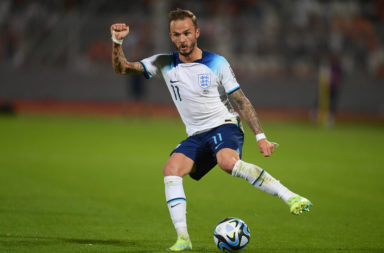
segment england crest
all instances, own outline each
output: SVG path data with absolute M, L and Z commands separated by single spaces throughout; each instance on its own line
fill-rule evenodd
M 202 74 L 198 74 L 198 78 L 199 84 L 202 89 L 205 89 L 209 87 L 211 83 L 211 77 L 209 73 L 204 73 Z

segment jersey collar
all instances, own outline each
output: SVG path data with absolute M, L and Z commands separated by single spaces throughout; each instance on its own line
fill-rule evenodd
M 186 62 L 182 62 L 179 57 L 179 53 L 178 52 L 174 52 L 173 54 L 175 67 L 179 64 L 183 64 Z M 195 61 L 191 62 L 192 63 L 202 63 L 204 62 L 204 58 L 207 56 L 207 52 L 203 50 L 202 51 L 202 58 L 199 59 Z

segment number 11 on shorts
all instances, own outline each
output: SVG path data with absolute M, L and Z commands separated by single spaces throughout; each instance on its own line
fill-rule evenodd
M 216 136 L 217 136 L 220 142 L 222 141 L 222 137 L 221 133 L 216 134 L 218 135 L 212 136 L 212 137 L 214 141 L 215 144 L 218 144 Z

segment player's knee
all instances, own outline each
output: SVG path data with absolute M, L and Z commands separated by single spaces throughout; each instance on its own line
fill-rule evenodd
M 229 173 L 232 173 L 232 169 L 233 169 L 236 163 L 240 158 L 238 153 L 235 151 L 231 149 L 221 149 L 217 154 L 217 162 L 220 168 Z
M 225 158 L 218 160 L 218 164 L 220 168 L 229 173 L 232 173 L 232 169 L 233 169 L 237 161 L 235 158 L 231 157 L 232 158 Z
M 163 168 L 163 172 L 164 176 L 175 176 L 184 177 L 187 173 L 184 169 L 176 164 L 172 163 L 167 163 Z
M 173 153 L 163 168 L 163 172 L 164 176 L 176 176 L 183 177 L 189 173 L 190 173 L 194 164 L 193 160 L 183 154 L 177 153 Z
M 177 176 L 177 169 L 174 165 L 170 164 L 167 163 L 163 168 L 163 172 L 164 176 Z

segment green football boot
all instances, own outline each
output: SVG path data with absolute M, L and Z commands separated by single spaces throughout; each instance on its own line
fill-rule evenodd
M 168 247 L 168 251 L 177 251 L 192 250 L 192 244 L 189 238 L 190 237 L 182 236 L 178 236 L 177 240 L 175 244 L 169 248 Z
M 300 215 L 303 211 L 310 211 L 310 206 L 312 206 L 312 202 L 307 199 L 303 197 L 299 196 L 295 196 L 288 199 L 288 203 L 290 210 L 291 213 L 296 215 Z

